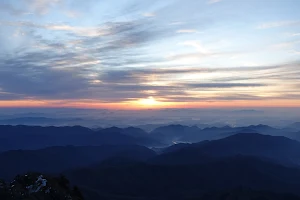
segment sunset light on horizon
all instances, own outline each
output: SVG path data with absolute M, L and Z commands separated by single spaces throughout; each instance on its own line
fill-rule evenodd
M 185 1 L 177 0 L 129 0 L 123 1 L 115 0 L 105 1 L 87 0 L 9 0 L 0 2 L 0 108 L 37 107 L 61 108 L 124 109 L 205 108 L 262 107 L 300 107 L 300 15 L 299 11 L 300 1 L 294 0 L 271 0 L 267 1 L 255 0 L 244 1 L 232 0 L 189 0 Z

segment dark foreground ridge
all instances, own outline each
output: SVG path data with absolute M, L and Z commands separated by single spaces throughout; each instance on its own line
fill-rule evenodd
M 79 190 L 76 186 L 71 188 L 68 180 L 64 176 L 56 177 L 52 177 L 44 175 L 37 173 L 29 173 L 21 176 L 17 175 L 11 183 L 7 183 L 3 181 L 0 181 L 0 199 L 3 200 L 83 200 L 84 198 Z

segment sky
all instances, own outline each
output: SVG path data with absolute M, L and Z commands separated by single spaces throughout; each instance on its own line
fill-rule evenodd
M 300 0 L 141 0 L 0 0 L 0 107 L 57 107 L 125 109 L 182 108 L 281 107 L 300 107 Z

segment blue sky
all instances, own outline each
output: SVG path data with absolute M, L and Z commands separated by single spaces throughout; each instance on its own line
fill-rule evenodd
M 263 106 L 300 106 L 300 70 L 299 66 L 300 50 L 300 1 L 295 0 L 163 0 L 6 0 L 0 0 L 0 106 L 38 106 L 113 107 L 120 107 L 130 105 L 134 107 L 174 107 L 187 106 L 232 106 L 236 105 L 251 106 L 259 104 Z

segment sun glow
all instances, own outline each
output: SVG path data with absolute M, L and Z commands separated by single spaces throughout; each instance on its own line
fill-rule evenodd
M 150 96 L 151 97 L 149 97 L 145 99 L 141 99 L 140 98 L 139 103 L 145 106 L 153 106 L 158 104 L 159 102 L 154 99 L 154 98 Z
M 141 99 L 140 98 L 139 103 L 146 106 L 153 106 L 158 104 L 158 100 L 157 102 L 153 97 L 149 97 L 146 99 Z

